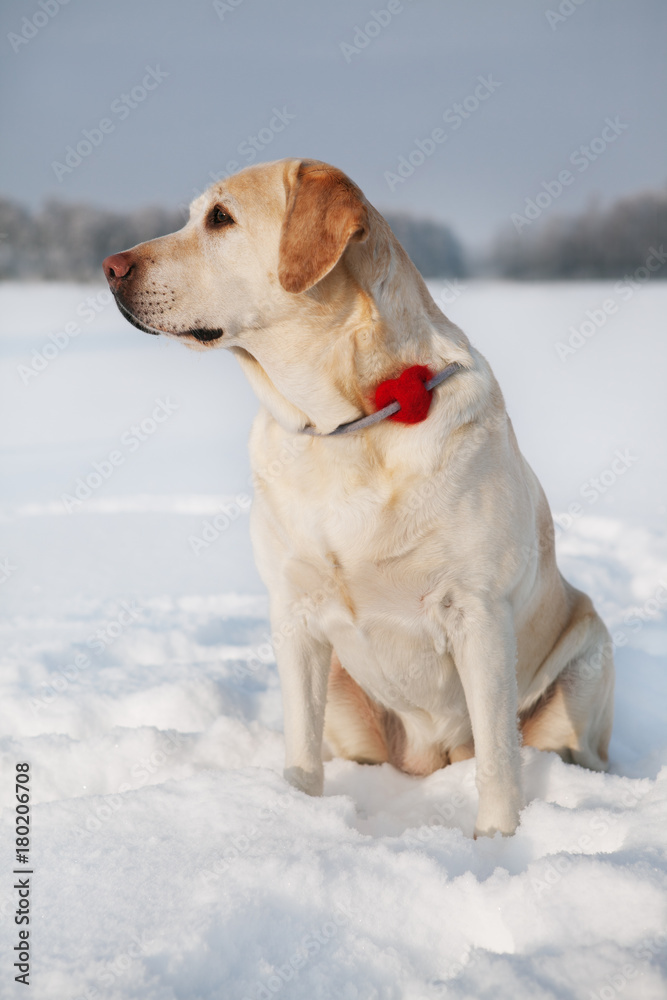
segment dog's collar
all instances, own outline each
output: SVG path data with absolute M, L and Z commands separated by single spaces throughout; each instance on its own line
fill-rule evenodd
M 464 368 L 459 363 L 453 362 L 439 373 L 431 377 L 428 369 L 422 366 L 415 366 L 405 370 L 399 378 L 383 382 L 376 388 L 376 397 L 393 398 L 393 401 L 369 415 L 340 425 L 331 432 L 323 433 L 316 431 L 311 425 L 304 427 L 302 433 L 314 436 L 335 436 L 363 430 L 387 418 L 391 417 L 405 423 L 416 423 L 426 418 L 431 398 L 428 394 L 436 387 Z M 403 401 L 403 407 L 397 397 L 403 394 L 400 390 L 401 384 L 408 389 L 411 398 Z M 421 386 L 421 391 L 426 397 L 426 402 L 421 398 L 415 399 L 411 388 L 417 385 Z

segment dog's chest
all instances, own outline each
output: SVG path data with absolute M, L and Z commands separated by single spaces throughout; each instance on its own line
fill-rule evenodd
M 295 491 L 293 501 L 278 508 L 284 550 L 279 577 L 266 582 L 287 593 L 292 611 L 311 630 L 332 644 L 349 673 L 382 703 L 399 711 L 419 707 L 435 712 L 444 712 L 446 702 L 451 706 L 458 679 L 448 652 L 447 621 L 451 603 L 448 593 L 450 573 L 443 555 L 443 534 L 429 505 L 428 491 L 420 498 L 415 487 L 409 491 L 382 480 L 358 484 L 352 492 L 349 481 L 332 479 L 308 495 Z M 281 544 L 269 526 L 267 508 L 266 536 Z
M 354 559 L 328 553 L 328 571 L 321 574 L 319 586 L 309 590 L 305 601 L 307 622 L 310 629 L 330 642 L 347 670 L 360 685 L 379 702 L 399 712 L 407 712 L 418 708 L 445 719 L 458 703 L 459 681 L 449 649 L 441 588 L 437 579 L 415 566 L 415 559 L 408 554 L 377 562 L 363 561 L 364 547 L 360 545 Z M 298 574 L 303 562 L 292 568 Z

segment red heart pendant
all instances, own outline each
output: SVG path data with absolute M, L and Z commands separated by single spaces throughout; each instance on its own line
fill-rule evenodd
M 431 394 L 426 388 L 424 383 L 433 376 L 428 366 L 416 365 L 407 369 L 397 378 L 384 381 L 377 386 L 375 393 L 375 402 L 377 409 L 381 409 L 394 401 L 400 403 L 400 411 L 390 416 L 391 420 L 409 424 L 413 424 L 423 421 L 428 414 L 431 402 Z

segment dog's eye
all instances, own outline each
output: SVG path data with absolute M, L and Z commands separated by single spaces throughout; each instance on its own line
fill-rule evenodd
M 215 206 L 211 211 L 209 217 L 209 224 L 216 227 L 234 225 L 234 220 L 226 210 L 220 206 Z

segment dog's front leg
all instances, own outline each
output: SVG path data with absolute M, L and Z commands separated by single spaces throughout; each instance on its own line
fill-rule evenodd
M 476 606 L 461 608 L 456 628 L 450 635 L 472 725 L 476 763 L 476 782 L 479 795 L 479 804 L 474 835 L 514 834 L 522 805 L 520 745 L 517 720 L 516 642 L 511 611 L 503 601 L 485 604 L 475 602 Z
M 328 642 L 318 640 L 308 633 L 304 625 L 299 625 L 284 639 L 276 653 L 283 700 L 285 743 L 286 747 L 284 776 L 290 784 L 310 795 L 321 795 L 323 790 L 322 742 L 328 678 L 333 648 Z

